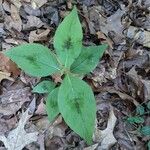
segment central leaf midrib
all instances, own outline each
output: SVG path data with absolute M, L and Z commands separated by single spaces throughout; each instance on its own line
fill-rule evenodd
M 80 118 L 81 118 L 84 131 L 84 136 L 87 137 L 85 136 L 87 131 L 88 134 L 88 131 L 85 124 L 83 123 L 85 123 L 84 118 L 82 115 L 82 113 L 79 113 Z M 73 87 L 73 85 L 69 76 L 70 75 L 67 75 L 68 79 L 69 82 L 74 96 L 75 95 L 74 92 L 75 94 L 74 90 L 75 91 Z M 81 110 L 81 112 L 82 112 L 82 111 Z
M 85 59 L 78 64 L 72 69 L 70 70 L 72 71 L 76 69 L 77 68 L 87 60 L 88 60 L 88 55 Z
M 60 69 L 54 66 L 50 65 L 46 63 L 41 62 L 37 60 L 36 61 L 48 67 L 54 68 L 55 69 L 59 71 Z M 14 56 L 22 58 L 21 57 L 24 59 L 25 59 L 23 55 L 14 55 L 13 53 Z

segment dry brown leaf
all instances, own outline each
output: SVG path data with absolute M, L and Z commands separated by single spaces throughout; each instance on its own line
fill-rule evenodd
M 55 136 L 63 137 L 65 135 L 65 131 L 67 127 L 66 125 L 62 126 L 64 125 L 61 125 L 62 121 L 62 117 L 60 116 L 52 123 L 50 123 L 47 117 L 44 117 L 38 120 L 35 124 L 38 130 L 46 132 L 46 138 L 50 139 L 49 140 Z
M 15 5 L 18 9 L 21 7 L 21 4 L 20 0 L 11 0 L 11 3 Z
M 6 67 L 7 69 L 7 64 L 6 66 L 7 62 L 8 64 L 9 58 L 5 56 L 1 51 L 0 54 L 0 70 L 3 71 L 7 71 Z
M 97 148 L 98 144 L 94 144 L 94 145 L 84 148 L 83 150 L 95 150 Z
M 11 9 L 10 10 L 10 5 L 7 1 L 3 1 L 2 4 L 4 10 L 10 13 Z
M 40 7 L 46 3 L 47 3 L 47 0 L 31 0 L 31 4 L 34 9 L 36 9 Z
M 19 45 L 24 44 L 28 43 L 27 42 L 23 40 L 20 40 L 12 38 L 7 38 L 5 39 L 4 39 L 6 43 L 11 44 Z
M 12 21 L 13 27 L 14 28 L 18 31 L 21 31 L 22 29 L 22 21 L 19 15 L 19 11 L 17 7 L 13 5 L 11 5 L 11 18 L 13 22 Z
M 56 83 L 61 83 L 62 82 L 61 75 L 62 74 L 55 74 L 51 76 L 53 77 L 51 78 L 53 78 L 55 83 L 58 84 Z
M 40 104 L 38 106 L 36 112 L 35 110 L 35 114 L 45 115 L 46 113 L 45 104 L 42 102 L 45 100 L 42 99 Z
M 21 107 L 24 102 L 30 101 L 30 98 L 29 98 L 31 94 L 30 92 L 30 88 L 26 87 L 24 87 L 20 88 L 22 87 L 18 88 L 17 90 L 17 88 L 13 90 L 9 90 L 3 91 L 3 93 L 4 94 L 0 95 L 1 102 L 0 107 L 0 113 L 4 115 L 11 115 L 16 113 Z
M 10 77 L 10 73 L 0 71 L 0 83 L 3 79 L 7 79 L 11 81 L 14 81 L 14 79 Z
M 7 72 L 8 73 L 12 73 L 13 76 L 17 76 L 20 75 L 20 71 L 17 67 L 15 63 L 13 62 L 7 57 L 2 53 L 0 51 L 0 61 L 1 59 L 0 64 L 0 71 Z
M 28 21 L 27 22 L 26 24 L 23 24 L 23 30 L 27 30 L 33 28 L 39 28 L 43 26 L 44 24 L 40 19 L 35 16 L 27 16 Z
M 141 80 L 142 82 L 145 86 L 147 90 L 147 95 L 146 99 L 148 100 L 150 97 L 150 81 L 148 80 Z
M 5 15 L 5 20 L 4 25 L 6 29 L 12 32 L 12 29 L 14 29 L 20 32 L 22 29 L 22 21 L 20 17 L 18 8 L 12 4 L 11 5 L 10 10 L 11 16 L 7 15 Z
M 70 9 L 72 9 L 72 0 L 67 0 L 67 7 Z
M 133 26 L 130 26 L 128 30 L 127 31 L 127 37 L 133 39 L 138 41 L 136 42 L 140 42 L 139 43 L 144 45 L 145 47 L 149 47 L 150 49 L 150 32 L 145 30 L 138 30 L 140 29 Z
M 5 147 L 9 150 L 21 150 L 27 145 L 33 142 L 37 141 L 38 137 L 38 132 L 28 133 L 24 130 L 25 125 L 29 119 L 32 115 L 29 115 L 29 109 L 27 109 L 26 112 L 23 113 L 22 116 L 19 121 L 17 128 L 9 132 L 8 136 L 2 135 L 0 136 L 0 140 L 4 143 Z
M 37 34 L 37 30 L 33 31 L 30 32 L 29 38 L 29 42 L 32 43 L 35 41 L 43 41 L 47 40 L 47 35 L 49 34 L 50 30 L 48 29 L 44 31 L 42 29 L 42 32 L 38 33 Z
M 116 122 L 117 119 L 114 114 L 113 110 L 111 110 L 109 116 L 108 122 L 107 124 L 107 128 L 104 130 L 99 130 L 96 126 L 96 130 L 94 136 L 94 141 L 97 142 L 101 142 L 101 146 L 100 144 L 99 149 L 108 149 L 117 142 L 113 134 L 113 132 Z
M 113 41 L 112 43 L 111 39 L 108 38 L 103 32 L 99 31 L 96 33 L 98 37 L 98 39 L 105 39 L 110 47 L 113 49 Z
M 9 131 L 15 127 L 16 127 L 16 123 L 17 121 L 16 117 L 13 117 L 9 119 L 2 119 L 1 117 L 0 122 L 0 135 L 4 134 Z
M 124 26 L 121 21 L 123 19 L 121 19 L 125 12 L 125 10 L 123 7 L 122 9 L 118 9 L 114 14 L 109 17 L 106 18 L 108 19 L 104 18 L 101 14 L 99 17 L 100 28 L 103 33 L 107 36 L 109 35 L 108 32 L 109 34 L 112 30 L 114 34 L 113 39 L 114 43 L 123 42 L 123 40 L 125 36 L 123 34 Z

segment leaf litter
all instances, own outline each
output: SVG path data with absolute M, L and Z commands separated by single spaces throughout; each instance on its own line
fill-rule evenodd
M 102 59 L 96 69 L 83 78 L 91 85 L 97 99 L 97 116 L 96 129 L 97 135 L 93 145 L 89 146 L 77 135 L 67 127 L 63 120 L 58 118 L 51 126 L 48 121 L 45 112 L 45 103 L 43 94 L 31 94 L 32 87 L 36 85 L 39 81 L 44 79 L 30 77 L 16 67 L 16 65 L 7 58 L 0 52 L 0 137 L 4 144 L 0 143 L 0 148 L 7 148 L 12 150 L 15 145 L 19 145 L 14 149 L 23 149 L 24 147 L 31 150 L 40 149 L 51 149 L 55 150 L 68 149 L 87 149 L 91 150 L 98 149 L 125 149 L 129 150 L 136 149 L 147 149 L 146 144 L 150 139 L 147 137 L 142 137 L 136 133 L 135 128 L 126 123 L 126 118 L 134 114 L 136 106 L 140 104 L 147 110 L 145 103 L 149 102 L 150 92 L 150 60 L 150 43 L 149 39 L 150 35 L 150 5 L 149 0 L 140 0 L 130 1 L 120 0 L 116 1 L 106 0 L 96 0 L 68 1 L 66 2 L 62 0 L 54 1 L 25 0 L 21 1 L 12 0 L 10 1 L 0 1 L 0 50 L 4 51 L 23 43 L 34 42 L 41 43 L 52 49 L 53 35 L 59 23 L 70 10 L 74 4 L 78 4 L 78 10 L 84 31 L 84 45 L 98 45 L 102 43 L 107 43 L 110 47 L 104 54 Z M 23 110 L 27 108 L 33 97 L 36 99 L 35 108 L 33 116 L 28 114 L 28 108 L 25 112 Z M 12 135 L 23 134 L 29 136 L 24 143 L 19 135 L 20 140 L 12 139 Z M 58 85 L 61 81 L 61 75 L 54 75 L 51 77 Z M 149 125 L 149 114 L 145 114 L 144 117 L 145 120 L 144 125 Z M 30 123 L 29 134 L 23 129 Z M 20 112 L 24 112 L 21 117 L 18 123 L 17 122 Z M 110 142 L 106 142 L 108 137 Z M 6 133 L 7 137 L 3 134 Z
M 4 143 L 5 147 L 9 150 L 21 150 L 27 145 L 38 140 L 37 139 L 38 132 L 28 133 L 26 133 L 25 129 L 24 131 L 24 127 L 26 123 L 31 116 L 30 114 L 29 116 L 29 109 L 27 109 L 22 115 L 18 123 L 17 129 L 16 127 L 14 130 L 10 131 L 7 137 L 5 135 L 1 135 L 0 138 L 0 140 Z

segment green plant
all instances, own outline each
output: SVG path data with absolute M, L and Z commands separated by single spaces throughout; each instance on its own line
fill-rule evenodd
M 145 119 L 146 118 L 145 115 L 149 115 L 150 113 L 150 101 L 149 101 L 145 103 L 141 103 L 143 104 L 137 106 L 135 110 L 135 115 L 132 116 L 127 118 L 127 122 L 134 125 L 136 129 L 136 133 L 140 135 L 139 136 L 143 137 L 144 136 L 150 136 L 150 126 L 144 125 Z M 150 150 L 150 140 L 147 144 L 148 149 Z
M 21 45 L 4 52 L 6 56 L 10 58 L 23 70 L 28 74 L 33 76 L 40 77 L 44 77 L 50 75 L 59 73 L 65 76 L 60 86 L 56 85 L 50 81 L 43 81 L 33 88 L 33 92 L 44 93 L 49 93 L 46 102 L 46 108 L 49 120 L 53 121 L 60 112 L 68 126 L 74 131 L 78 134 L 89 143 L 93 142 L 92 141 L 92 135 L 94 131 L 94 127 L 96 115 L 96 107 L 94 95 L 89 85 L 80 79 L 84 74 L 88 73 L 94 69 L 98 63 L 104 52 L 108 45 L 92 46 L 86 47 L 82 46 L 82 37 L 83 39 L 82 28 L 78 16 L 77 11 L 75 6 L 72 11 L 62 22 L 57 29 L 54 38 L 54 46 L 56 54 L 51 51 L 47 48 L 39 44 L 27 44 Z

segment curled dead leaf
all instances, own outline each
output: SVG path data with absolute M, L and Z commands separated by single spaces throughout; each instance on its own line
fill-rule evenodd
M 94 141 L 97 142 L 101 142 L 101 145 L 98 147 L 101 149 L 108 149 L 117 142 L 113 134 L 113 132 L 117 119 L 114 114 L 113 110 L 111 110 L 110 113 L 107 125 L 107 128 L 104 130 L 99 130 L 96 126 L 96 130 L 94 136 Z
M 0 71 L 0 83 L 3 79 L 7 79 L 11 81 L 14 81 L 14 79 L 10 77 L 10 73 Z
M 29 42 L 32 43 L 35 41 L 43 41 L 47 40 L 47 37 L 50 31 L 48 28 L 47 30 L 43 31 L 44 30 L 38 32 L 40 33 L 37 33 L 36 29 L 35 31 L 31 31 L 29 37 Z

